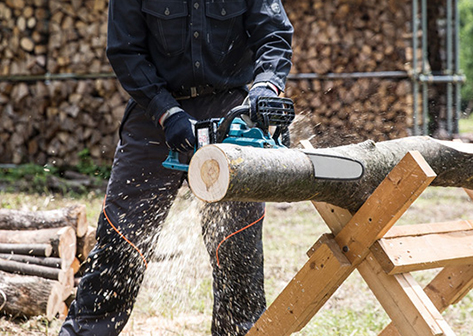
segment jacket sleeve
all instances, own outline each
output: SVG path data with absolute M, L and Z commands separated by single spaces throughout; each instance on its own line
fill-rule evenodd
M 141 10 L 141 0 L 110 0 L 109 7 L 107 46 L 107 56 L 114 71 L 119 81 L 123 87 L 137 103 L 143 107 L 156 125 L 160 116 L 172 107 L 179 105 L 172 95 L 166 89 L 166 83 L 164 79 L 158 76 L 158 71 L 149 58 L 149 50 L 147 46 L 147 32 L 146 21 Z
M 253 51 L 255 59 L 254 82 L 270 82 L 275 85 L 282 91 L 284 91 L 286 78 L 291 68 L 292 48 L 291 48 L 293 29 L 280 0 L 249 0 L 249 10 L 247 14 L 246 25 L 249 36 L 250 47 Z

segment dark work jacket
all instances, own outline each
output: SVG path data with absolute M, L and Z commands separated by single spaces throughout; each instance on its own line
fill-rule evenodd
M 210 87 L 217 91 L 243 86 L 252 82 L 270 82 L 277 86 L 280 90 L 284 90 L 285 80 L 291 66 L 291 44 L 293 28 L 279 0 L 189 0 L 185 1 L 173 0 L 110 0 L 108 29 L 107 56 L 121 84 L 136 102 L 144 108 L 151 117 L 156 120 L 168 109 L 179 105 L 174 96 L 176 92 L 187 92 L 192 87 Z

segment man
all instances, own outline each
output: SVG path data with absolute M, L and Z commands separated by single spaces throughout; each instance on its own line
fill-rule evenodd
M 107 55 L 119 81 L 132 98 L 127 106 L 120 128 L 120 141 L 116 152 L 103 210 L 98 222 L 97 243 L 87 259 L 87 269 L 78 288 L 77 296 L 59 335 L 117 335 L 124 327 L 132 310 L 149 259 L 153 252 L 153 242 L 185 177 L 183 173 L 166 169 L 161 166 L 170 148 L 181 153 L 181 161 L 189 161 L 195 141 L 193 121 L 223 116 L 233 107 L 241 104 L 247 95 L 254 111 L 256 99 L 260 96 L 276 96 L 284 90 L 285 80 L 291 66 L 291 42 L 293 29 L 279 0 L 193 0 L 189 1 L 169 0 L 111 0 L 109 6 L 109 19 Z M 214 304 L 212 326 L 212 335 L 245 335 L 264 310 L 262 227 L 264 204 L 229 202 L 216 206 L 206 205 L 203 223 L 203 234 L 213 269 Z M 252 86 L 248 93 L 247 85 L 252 82 Z

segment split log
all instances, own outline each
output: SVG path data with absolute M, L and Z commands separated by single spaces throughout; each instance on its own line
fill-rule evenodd
M 27 255 L 43 257 L 47 257 L 51 256 L 52 252 L 52 246 L 49 244 L 16 244 L 0 243 L 0 253 L 10 253 L 23 255 Z
M 53 247 L 52 256 L 55 257 L 60 257 L 62 260 L 62 267 L 65 269 L 69 267 L 74 260 L 76 252 L 76 233 L 72 227 L 62 227 L 60 228 L 56 228 L 33 230 L 35 231 L 27 230 L 20 231 L 18 230 L 0 230 L 0 243 L 21 244 L 49 244 Z
M 207 202 L 234 200 L 235 201 L 259 201 L 292 202 L 307 200 L 312 200 L 329 203 L 346 209 L 353 212 L 358 209 L 372 192 L 408 151 L 418 151 L 426 160 L 438 176 L 433 182 L 433 186 L 473 188 L 473 145 L 454 142 L 440 141 L 427 137 L 409 137 L 405 138 L 376 143 L 369 141 L 354 145 L 310 150 L 310 152 L 343 156 L 361 161 L 365 168 L 365 175 L 358 181 L 332 181 L 315 179 L 312 163 L 304 151 L 293 149 L 266 149 L 220 144 L 205 146 L 194 154 L 189 167 L 189 186 L 197 197 Z
M 34 276 L 25 276 L 12 274 L 0 271 L 0 311 L 13 316 L 33 317 L 31 316 L 46 315 L 49 321 L 57 315 L 62 308 L 64 287 L 57 281 Z
M 56 228 L 68 226 L 72 227 L 76 232 L 77 237 L 82 237 L 87 231 L 88 226 L 86 216 L 85 205 L 76 205 L 68 207 L 54 210 L 38 211 L 28 211 L 4 209 L 0 209 L 0 229 L 5 230 L 25 230 L 49 228 Z

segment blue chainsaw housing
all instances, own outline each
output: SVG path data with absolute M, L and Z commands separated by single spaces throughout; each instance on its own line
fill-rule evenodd
M 257 127 L 250 127 L 240 118 L 236 118 L 232 121 L 227 137 L 220 143 L 225 143 L 243 146 L 249 146 L 261 148 L 285 148 L 285 146 L 280 143 L 278 139 L 273 139 L 269 133 L 266 133 L 261 129 Z M 190 166 L 179 162 L 179 153 L 171 150 L 166 160 L 162 163 L 165 168 L 187 172 L 189 167 Z M 197 145 L 194 152 L 198 150 Z M 196 132 L 200 131 L 197 127 Z M 222 118 L 218 124 L 224 119 Z

